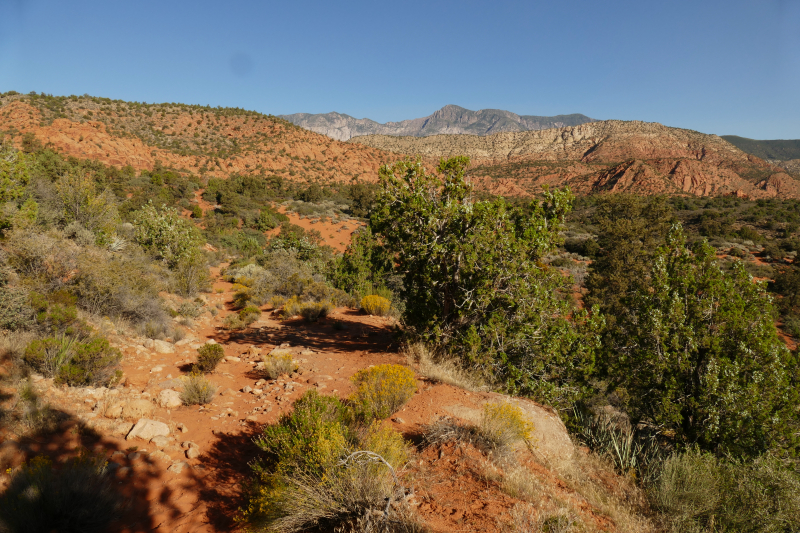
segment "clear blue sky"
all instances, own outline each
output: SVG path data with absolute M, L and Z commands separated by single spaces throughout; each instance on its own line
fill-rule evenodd
M 56 95 L 87 94 L 129 100 L 234 106 L 275 114 L 337 111 L 382 122 L 425 116 L 449 102 L 472 109 L 499 108 L 522 114 L 547 115 L 580 112 L 596 118 L 655 121 L 710 133 L 733 134 L 762 139 L 800 138 L 800 0 L 542 1 L 280 1 L 80 1 L 0 0 L 0 91 L 44 92 Z

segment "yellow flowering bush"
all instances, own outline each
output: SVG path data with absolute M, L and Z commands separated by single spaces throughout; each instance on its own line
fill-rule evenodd
M 376 295 L 368 295 L 361 299 L 361 308 L 368 314 L 376 316 L 385 316 L 389 311 L 391 307 L 391 302 L 386 298 Z
M 518 441 L 529 443 L 535 426 L 527 420 L 521 408 L 510 402 L 486 403 L 483 408 L 480 432 L 498 448 L 507 447 Z
M 352 525 L 353 516 L 372 515 L 373 511 L 382 511 L 398 494 L 396 471 L 408 461 L 409 447 L 400 434 L 376 421 L 365 427 L 358 423 L 351 406 L 334 397 L 322 396 L 315 391 L 310 391 L 294 403 L 294 411 L 281 416 L 277 424 L 265 427 L 262 435 L 254 441 L 265 452 L 252 466 L 257 475 L 248 489 L 249 503 L 241 512 L 239 520 L 268 531 L 281 532 L 307 531 L 325 524 L 325 531 Z M 406 515 L 398 512 L 393 521 L 400 524 Z M 409 532 L 413 529 L 396 529 Z
M 357 388 L 355 393 L 351 396 L 351 400 L 359 409 L 363 416 L 381 419 L 386 418 L 401 408 L 413 395 L 417 389 L 417 383 L 412 370 L 405 366 L 388 364 L 384 364 L 365 369 L 358 372 L 351 378 Z

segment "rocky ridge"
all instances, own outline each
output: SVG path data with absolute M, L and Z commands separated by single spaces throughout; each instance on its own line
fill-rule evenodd
M 500 132 L 516 132 L 545 129 L 576 125 L 595 121 L 581 114 L 546 116 L 519 115 L 505 110 L 485 109 L 474 111 L 455 105 L 447 105 L 426 117 L 382 124 L 367 118 L 357 119 L 348 115 L 334 112 L 321 114 L 298 113 L 279 117 L 301 127 L 343 141 L 357 136 L 374 135 L 413 136 L 419 137 L 443 134 L 457 134 L 488 135 Z
M 467 135 L 442 135 L 419 138 L 378 135 L 353 138 L 350 142 L 406 155 L 419 156 L 432 161 L 442 157 L 466 155 L 472 159 L 474 178 L 485 181 L 511 180 L 531 193 L 538 191 L 542 185 L 556 186 L 569 185 L 578 193 L 623 191 L 647 194 L 691 194 L 705 196 L 733 195 L 755 198 L 779 197 L 800 199 L 800 182 L 781 168 L 744 152 L 717 136 L 640 121 L 599 121 L 576 126 L 536 131 L 501 133 L 483 137 Z

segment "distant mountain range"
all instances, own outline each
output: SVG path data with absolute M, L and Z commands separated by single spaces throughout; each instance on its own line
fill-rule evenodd
M 575 126 L 596 120 L 582 114 L 546 116 L 519 115 L 505 110 L 487 109 L 474 111 L 454 105 L 447 105 L 426 117 L 382 124 L 367 118 L 357 119 L 348 115 L 335 112 L 320 114 L 299 113 L 278 116 L 303 128 L 343 141 L 359 136 L 370 135 L 384 135 L 421 137 L 442 134 L 466 134 L 483 136 L 503 132 L 517 132 Z
M 749 153 L 766 160 L 785 161 L 800 159 L 800 140 L 757 140 L 731 135 L 725 135 L 721 137 L 743 151 Z

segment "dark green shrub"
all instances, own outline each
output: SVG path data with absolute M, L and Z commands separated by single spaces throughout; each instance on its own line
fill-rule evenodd
M 84 386 L 101 384 L 107 386 L 119 379 L 121 373 L 117 368 L 122 356 L 119 350 L 110 346 L 108 340 L 99 337 L 76 345 L 73 357 L 66 365 L 60 368 L 56 381 L 60 383 L 65 383 L 71 386 Z
M 107 531 L 112 521 L 118 518 L 123 507 L 123 500 L 111 475 L 105 460 L 95 457 L 83 456 L 56 467 L 46 457 L 38 456 L 14 471 L 8 487 L 0 497 L 0 531 L 11 533 L 55 531 L 69 533 L 102 533 Z
M 224 350 L 222 346 L 218 344 L 206 344 L 199 348 L 198 349 L 197 363 L 193 366 L 200 372 L 207 373 L 213 372 L 217 365 L 221 362 L 224 357 Z
M 421 161 L 406 160 L 380 169 L 380 191 L 369 225 L 403 281 L 399 296 L 406 304 L 402 317 L 406 325 L 424 339 L 478 369 L 494 375 L 513 392 L 529 395 L 562 409 L 586 394 L 585 378 L 592 373 L 602 319 L 597 314 L 575 310 L 563 295 L 571 290 L 567 279 L 555 268 L 542 268 L 541 260 L 562 242 L 559 234 L 574 197 L 568 189 L 545 191 L 543 200 L 532 201 L 524 212 L 502 199 L 476 200 L 471 184 L 464 177 L 470 161 L 464 156 L 441 161 L 435 174 L 428 174 Z M 368 261 L 368 253 L 353 254 L 351 264 Z M 365 269 L 358 267 L 351 270 L 357 282 Z
M 618 315 L 604 347 L 610 378 L 634 425 L 644 422 L 672 432 L 679 447 L 695 443 L 705 450 L 748 456 L 756 456 L 778 447 L 793 455 L 800 445 L 800 423 L 797 412 L 799 374 L 795 355 L 788 350 L 776 331 L 772 299 L 763 284 L 755 283 L 739 261 L 734 264 L 730 273 L 723 272 L 716 259 L 715 250 L 706 243 L 700 243 L 692 252 L 687 248 L 682 228 L 676 224 L 668 236 L 666 245 L 655 253 L 649 285 L 643 284 L 622 300 L 624 310 Z
M 46 376 L 55 378 L 56 382 L 75 386 L 98 385 L 107 386 L 119 377 L 118 365 L 122 357 L 119 351 L 111 346 L 105 338 L 96 337 L 83 342 L 74 337 L 62 335 L 33 341 L 25 349 L 23 360 L 27 365 Z

